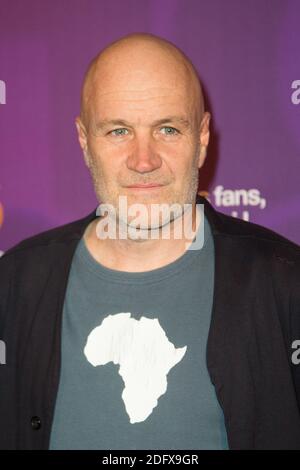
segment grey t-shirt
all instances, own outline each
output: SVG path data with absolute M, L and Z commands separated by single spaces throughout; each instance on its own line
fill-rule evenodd
M 83 238 L 79 243 L 72 262 L 63 311 L 61 373 L 50 442 L 50 449 L 129 449 L 228 449 L 223 413 L 218 401 L 206 366 L 206 348 L 211 316 L 214 280 L 214 244 L 208 221 L 204 217 L 204 247 L 199 250 L 188 250 L 178 259 L 164 267 L 140 273 L 125 272 L 109 269 L 97 262 L 89 252 Z

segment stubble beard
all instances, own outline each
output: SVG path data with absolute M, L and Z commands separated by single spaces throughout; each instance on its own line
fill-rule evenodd
M 183 214 L 185 204 L 190 205 L 194 204 L 196 199 L 199 181 L 199 171 L 196 163 L 196 159 L 194 159 L 191 173 L 188 184 L 185 185 L 184 192 L 178 192 L 172 196 L 173 202 L 169 203 L 170 209 L 164 218 L 162 214 L 160 214 L 159 223 L 153 224 L 149 223 L 140 227 L 142 231 L 147 230 L 160 230 L 166 225 L 171 223 Z M 127 218 L 125 223 L 119 213 L 119 205 L 114 196 L 109 193 L 103 184 L 104 178 L 101 170 L 96 164 L 93 158 L 90 158 L 90 166 L 89 168 L 96 196 L 99 203 L 111 204 L 114 208 L 116 213 L 116 219 L 117 227 L 121 224 L 125 229 L 134 226 Z M 179 205 L 182 209 L 174 212 L 171 206 L 174 204 Z M 137 239 L 134 241 L 145 241 L 142 239 Z M 167 203 L 161 202 L 162 205 Z

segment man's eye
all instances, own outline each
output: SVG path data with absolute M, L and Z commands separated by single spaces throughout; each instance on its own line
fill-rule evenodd
M 159 129 L 162 131 L 164 131 L 165 135 L 176 135 L 180 132 L 178 130 L 172 127 L 166 126 Z
M 116 136 L 122 136 L 127 134 L 128 130 L 124 128 L 120 128 L 113 130 L 108 133 Z

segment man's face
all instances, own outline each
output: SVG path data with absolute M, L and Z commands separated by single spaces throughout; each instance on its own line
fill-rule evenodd
M 146 205 L 150 218 L 150 204 L 185 204 L 194 202 L 198 186 L 198 171 L 204 160 L 199 151 L 201 139 L 206 142 L 208 138 L 208 128 L 209 116 L 206 112 L 202 121 L 202 133 L 196 119 L 192 92 L 189 93 L 188 85 L 180 74 L 177 79 L 172 70 L 165 69 L 150 71 L 141 67 L 127 68 L 114 76 L 109 73 L 104 73 L 91 101 L 90 118 L 85 146 L 85 158 L 91 172 L 98 201 L 114 205 L 118 215 L 119 196 L 127 196 L 127 204 L 141 203 Z M 136 188 L 131 185 L 161 185 L 153 188 Z

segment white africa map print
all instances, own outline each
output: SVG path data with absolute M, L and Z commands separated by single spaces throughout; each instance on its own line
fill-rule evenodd
M 109 363 L 119 364 L 119 372 L 125 384 L 122 394 L 122 398 L 131 424 L 145 421 L 157 405 L 159 397 L 167 391 L 167 376 L 169 372 L 177 363 L 181 361 L 188 347 L 176 348 L 168 339 L 165 332 L 157 319 L 147 318 L 143 316 L 138 320 L 131 318 L 131 312 L 105 316 L 100 326 L 94 328 L 88 336 L 84 351 L 87 360 L 95 367 Z

